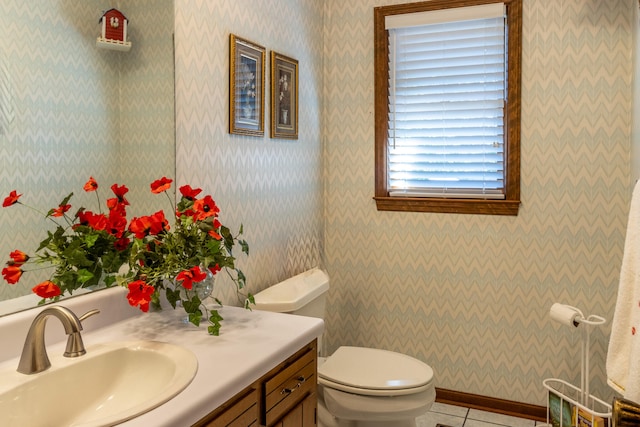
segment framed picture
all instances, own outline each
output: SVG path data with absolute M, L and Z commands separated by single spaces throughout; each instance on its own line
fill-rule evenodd
M 271 58 L 271 138 L 281 138 L 298 139 L 298 61 L 272 51 Z
M 266 52 L 265 48 L 231 34 L 230 39 L 230 75 L 229 116 L 229 133 L 259 136 L 264 136 L 264 110 L 265 60 Z

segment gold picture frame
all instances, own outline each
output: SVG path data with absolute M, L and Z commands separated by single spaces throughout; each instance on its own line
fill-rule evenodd
M 236 134 L 258 136 L 264 136 L 264 107 L 265 63 L 266 49 L 259 45 L 231 34 L 230 40 L 229 115 L 229 133 Z
M 285 56 L 271 50 L 271 119 L 270 134 L 271 138 L 279 138 L 298 139 L 298 61 L 292 58 Z

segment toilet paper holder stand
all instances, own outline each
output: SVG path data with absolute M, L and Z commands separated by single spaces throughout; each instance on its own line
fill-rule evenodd
M 584 316 L 580 309 L 567 305 L 563 305 L 562 310 L 572 309 L 575 313 L 570 324 L 577 328 L 583 324 L 582 330 L 583 336 L 581 341 L 581 384 L 580 388 L 560 379 L 554 378 L 548 378 L 543 381 L 543 386 L 548 389 L 549 393 L 553 393 L 560 398 L 560 408 L 563 408 L 563 401 L 569 403 L 576 415 L 580 411 L 583 417 L 587 417 L 590 424 L 595 427 L 597 425 L 595 421 L 599 418 L 603 421 L 605 427 L 610 426 L 611 414 L 611 405 L 601 400 L 590 394 L 589 387 L 589 358 L 590 334 L 593 327 L 602 325 L 607 322 L 603 317 L 595 315 Z M 561 420 L 561 427 L 570 427 L 562 425 L 562 417 Z M 553 314 L 554 307 L 552 307 L 552 318 Z M 549 419 L 549 410 L 547 416 Z

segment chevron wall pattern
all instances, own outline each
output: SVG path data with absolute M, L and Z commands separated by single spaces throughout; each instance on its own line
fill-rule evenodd
M 373 51 L 373 7 L 401 1 L 365 0 L 347 2 L 329 0 L 325 20 L 325 232 L 325 257 L 331 284 L 326 337 L 330 351 L 343 344 L 377 347 L 407 353 L 432 365 L 438 387 L 545 406 L 544 378 L 559 377 L 580 386 L 580 334 L 551 322 L 548 313 L 553 302 L 564 302 L 612 320 L 631 192 L 629 165 L 632 60 L 632 8 L 638 6 L 636 0 L 564 0 L 560 1 L 524 0 L 522 100 L 522 206 L 518 217 L 376 212 L 374 200 Z M 609 331 L 606 326 L 592 334 L 591 363 L 591 393 L 610 402 L 613 393 L 606 384 L 604 369 Z
M 84 194 L 82 187 L 90 175 L 102 185 L 101 196 L 104 202 L 112 183 L 126 184 L 131 190 L 128 196 L 133 203 L 129 215 L 152 212 L 165 206 L 149 192 L 149 183 L 163 175 L 174 177 L 173 47 L 173 0 L 98 1 L 4 0 L 0 17 L 0 58 L 10 90 L 13 119 L 0 130 L 0 193 L 3 199 L 14 188 L 24 195 L 20 201 L 45 211 L 58 204 L 67 193 L 74 192 L 73 205 L 97 209 L 95 195 Z M 6 259 L 10 251 L 19 248 L 26 252 L 33 251 L 44 237 L 47 224 L 41 215 L 20 207 L 0 210 L 0 259 Z M 126 53 L 97 49 L 95 41 L 100 34 L 99 17 L 110 7 L 120 7 L 130 20 L 129 32 L 133 47 Z M 25 275 L 18 285 L 0 285 L 0 301 L 31 293 L 30 288 L 48 276 L 44 270 L 41 274 Z
M 640 89 L 640 1 L 638 7 L 634 8 L 633 17 L 633 22 L 635 26 L 634 32 L 634 43 L 632 55 L 634 59 L 633 66 L 634 73 L 633 86 L 633 98 L 634 100 L 631 113 L 633 117 L 639 117 L 640 115 Z M 640 120 L 632 120 L 631 127 L 631 158 L 630 162 L 631 172 L 631 182 L 637 182 L 640 178 Z
M 176 0 L 176 135 L 177 181 L 179 186 L 186 183 L 202 188 L 215 199 L 221 210 L 220 217 L 234 232 L 244 223 L 245 237 L 250 246 L 250 257 L 238 256 L 238 264 L 247 276 L 249 290 L 255 293 L 269 285 L 318 265 L 320 261 L 323 214 L 322 204 L 323 190 L 322 159 L 323 3 L 312 0 L 281 0 L 277 1 L 233 0 L 212 1 L 198 0 Z M 268 137 L 270 60 L 266 59 L 265 118 L 266 133 L 263 138 L 228 134 L 229 37 L 230 33 L 266 47 L 268 57 L 271 50 L 299 60 L 299 140 L 272 139 Z M 226 304 L 238 303 L 230 285 L 223 275 L 218 275 L 216 295 Z
M 120 6 L 130 20 L 129 37 L 133 45 L 128 55 L 121 55 L 119 70 L 120 81 L 119 126 L 121 144 L 119 153 L 120 179 L 130 187 L 129 198 L 138 202 L 132 203 L 129 216 L 147 215 L 160 209 L 171 210 L 165 198 L 151 195 L 149 189 L 150 183 L 163 176 L 175 179 L 175 134 L 173 41 L 174 19 L 173 0 L 124 0 Z

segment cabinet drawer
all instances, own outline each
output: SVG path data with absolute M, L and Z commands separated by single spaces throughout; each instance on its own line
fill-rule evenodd
M 272 377 L 264 382 L 264 390 L 266 421 L 266 426 L 270 425 L 292 409 L 303 399 L 311 393 L 315 392 L 317 382 L 316 375 L 316 351 L 314 346 L 311 346 L 300 356 L 287 366 Z
M 247 389 L 231 402 L 229 402 L 221 407 L 205 419 L 195 425 L 198 427 L 245 427 L 256 424 L 258 419 L 258 391 L 255 387 Z

